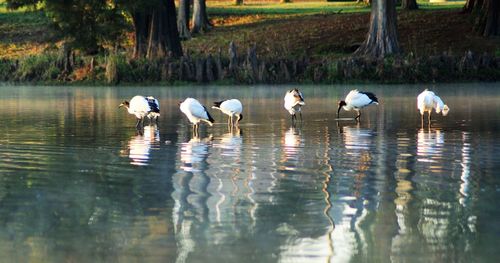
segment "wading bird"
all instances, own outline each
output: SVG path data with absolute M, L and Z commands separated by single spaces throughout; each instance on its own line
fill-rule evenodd
M 421 116 L 421 120 L 422 126 L 424 121 L 424 113 L 428 111 L 428 120 L 429 126 L 431 121 L 431 113 L 434 108 L 437 114 L 442 113 L 443 117 L 447 115 L 449 111 L 449 107 L 446 105 L 444 103 L 439 96 L 435 95 L 435 93 L 426 89 L 418 95 L 417 100 L 417 107 L 420 112 Z
M 303 95 L 298 89 L 293 89 L 288 91 L 287 91 L 284 98 L 284 107 L 291 115 L 292 119 L 292 123 L 297 120 L 296 113 L 298 112 L 300 116 L 300 119 L 302 122 L 302 118 L 301 107 L 305 105 L 305 103 Z
M 159 105 L 158 101 L 154 97 L 150 96 L 146 98 L 142 96 L 138 95 L 133 97 L 130 101 L 123 101 L 118 107 L 125 107 L 129 114 L 135 115 L 137 119 L 136 128 L 138 129 L 143 126 L 145 117 L 149 118 L 151 123 L 153 117 L 157 121 L 159 115 L 160 117 Z
M 186 98 L 184 101 L 179 103 L 180 109 L 186 116 L 193 125 L 193 133 L 198 135 L 199 124 L 202 120 L 212 126 L 214 122 L 214 120 L 204 106 L 200 102 L 193 98 Z
M 361 114 L 360 110 L 365 107 L 371 104 L 379 105 L 378 100 L 374 93 L 368 92 L 361 92 L 356 89 L 355 90 L 351 90 L 344 100 L 339 101 L 338 103 L 337 118 L 339 118 L 339 114 L 342 107 L 346 111 L 355 110 L 359 114 L 354 118 L 359 121 Z
M 217 109 L 218 109 L 225 114 L 229 116 L 228 119 L 228 126 L 233 127 L 234 125 L 238 126 L 240 121 L 243 117 L 242 112 L 243 107 L 241 102 L 239 100 L 235 99 L 231 99 L 229 100 L 222 101 L 216 102 L 214 102 L 212 108 Z M 238 115 L 238 119 L 236 121 L 236 125 L 234 122 L 233 117 Z

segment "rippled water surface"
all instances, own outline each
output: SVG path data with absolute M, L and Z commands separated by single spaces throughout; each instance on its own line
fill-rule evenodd
M 425 86 L 360 86 L 356 88 L 375 92 L 381 101 L 381 105 L 365 108 L 360 124 L 350 120 L 336 121 L 336 101 L 354 86 L 325 86 L 301 87 L 305 96 L 304 121 L 294 127 L 282 106 L 284 93 L 289 87 L 98 87 L 0 87 L 0 257 L 3 262 L 347 262 L 496 262 L 500 255 L 500 84 L 466 84 L 429 87 L 438 92 L 451 109 L 448 117 L 434 116 L 431 127 L 422 127 L 416 108 L 416 96 Z M 239 129 L 228 131 L 225 116 L 211 109 L 217 123 L 212 127 L 202 127 L 199 137 L 192 136 L 191 126 L 178 110 L 177 103 L 189 95 L 206 104 L 225 98 L 239 98 L 244 106 L 244 118 Z M 134 117 L 116 106 L 136 94 L 153 95 L 159 99 L 162 111 L 158 127 L 146 126 L 142 135 L 136 132 Z M 354 112 L 343 112 L 341 117 L 354 117 Z

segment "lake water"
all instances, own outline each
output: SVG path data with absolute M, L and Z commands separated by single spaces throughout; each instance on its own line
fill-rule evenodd
M 423 86 L 320 86 L 302 87 L 306 102 L 303 112 L 304 121 L 293 127 L 288 114 L 282 107 L 284 93 L 291 86 L 261 87 L 22 87 L 0 86 L 0 262 L 9 262 L 310 262 L 497 262 L 500 252 L 500 83 Z M 206 104 L 225 98 L 239 98 L 244 106 L 244 116 L 239 130 L 228 131 L 225 116 L 214 110 L 210 110 L 217 123 L 212 127 L 202 127 L 199 137 L 193 137 L 190 125 L 178 109 L 177 103 L 189 95 Z M 116 106 L 137 94 L 153 95 L 159 99 L 162 111 L 158 127 L 146 127 L 142 136 L 135 131 L 135 118 Z M 375 92 L 382 104 L 364 109 L 361 122 L 335 120 L 337 100 L 353 88 Z M 416 109 L 416 95 L 426 87 L 435 90 L 452 109 L 447 117 L 434 115 L 432 126 L 421 127 L 420 116 Z M 342 112 L 342 117 L 355 117 L 355 112 Z

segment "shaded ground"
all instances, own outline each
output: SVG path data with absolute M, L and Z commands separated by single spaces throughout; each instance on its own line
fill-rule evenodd
M 287 5 L 269 4 L 252 4 L 241 7 L 220 3 L 209 4 L 210 17 L 216 26 L 212 31 L 204 35 L 197 36 L 188 41 L 183 42 L 184 48 L 193 53 L 215 53 L 220 49 L 225 53 L 231 40 L 236 43 L 240 51 L 245 51 L 249 45 L 257 45 L 258 56 L 285 57 L 307 55 L 316 58 L 334 58 L 350 54 L 363 40 L 368 29 L 369 10 L 366 6 L 341 3 L 300 3 Z M 459 8 L 463 2 L 453 5 L 421 5 L 424 10 L 399 13 L 399 29 L 401 46 L 405 52 L 413 52 L 418 55 L 433 54 L 449 51 L 459 55 L 469 49 L 478 52 L 500 53 L 500 39 L 487 39 L 472 31 L 472 24 L 467 15 L 461 14 Z M 48 48 L 52 48 L 59 39 L 51 30 L 48 19 L 40 11 L 28 12 L 21 11 L 6 12 L 0 1 L 0 58 L 21 57 L 27 55 L 39 53 Z M 445 8 L 440 11 L 434 8 Z
M 230 40 L 234 40 L 236 44 L 244 50 L 251 45 L 256 44 L 259 55 L 274 56 L 298 56 L 305 54 L 315 57 L 337 57 L 351 53 L 363 40 L 368 29 L 369 13 L 355 13 L 353 14 L 333 14 L 301 16 L 291 16 L 286 18 L 265 20 L 249 24 L 238 24 L 238 19 L 234 16 L 227 18 L 237 25 L 219 27 L 205 35 L 196 37 L 184 43 L 184 47 L 193 51 L 197 50 L 209 53 L 216 52 L 220 47 L 225 53 Z M 454 53 L 462 53 L 469 49 L 478 52 L 500 53 L 500 39 L 485 38 L 472 31 L 472 24 L 467 15 L 461 14 L 459 9 L 450 10 L 425 10 L 409 12 L 400 12 L 398 16 L 400 40 L 401 46 L 405 52 L 413 52 L 419 55 L 434 54 L 449 50 Z

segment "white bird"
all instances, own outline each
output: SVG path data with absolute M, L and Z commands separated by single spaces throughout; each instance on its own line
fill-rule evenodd
M 200 122 L 203 121 L 207 123 L 212 127 L 214 120 L 204 106 L 200 102 L 193 98 L 187 98 L 179 104 L 181 110 L 186 116 L 190 122 L 194 124 L 193 129 L 193 133 L 197 134 Z
M 212 108 L 217 109 L 221 111 L 225 114 L 229 116 L 228 121 L 228 126 L 234 126 L 233 116 L 238 116 L 238 118 L 236 121 L 236 126 L 238 126 L 240 122 L 243 117 L 242 113 L 243 107 L 241 102 L 237 99 L 232 99 L 223 101 L 215 102 L 214 101 Z
M 346 111 L 355 110 L 359 114 L 354 118 L 359 121 L 361 114 L 360 110 L 365 107 L 371 104 L 379 105 L 378 100 L 374 93 L 368 92 L 361 92 L 356 89 L 355 90 L 351 90 L 344 100 L 338 101 L 337 119 L 339 116 L 340 111 L 342 107 Z
M 293 89 L 288 91 L 287 91 L 284 98 L 284 108 L 291 114 L 292 118 L 292 123 L 297 120 L 296 113 L 299 112 L 301 121 L 302 121 L 302 118 L 301 107 L 305 105 L 305 103 L 303 95 L 298 89 Z
M 129 114 L 135 115 L 137 119 L 136 128 L 139 129 L 143 124 L 145 116 L 146 117 L 150 118 L 150 122 L 153 118 L 157 121 L 159 115 L 160 117 L 159 105 L 158 101 L 154 97 L 150 96 L 146 98 L 142 96 L 138 95 L 133 97 L 130 101 L 123 101 L 118 107 L 125 107 Z
M 433 92 L 426 89 L 418 95 L 417 100 L 417 107 L 420 112 L 422 125 L 423 125 L 424 113 L 428 111 L 428 122 L 430 125 L 431 119 L 431 113 L 433 109 L 439 114 L 440 112 L 444 116 L 446 116 L 450 110 L 448 106 L 444 104 L 440 97 Z

